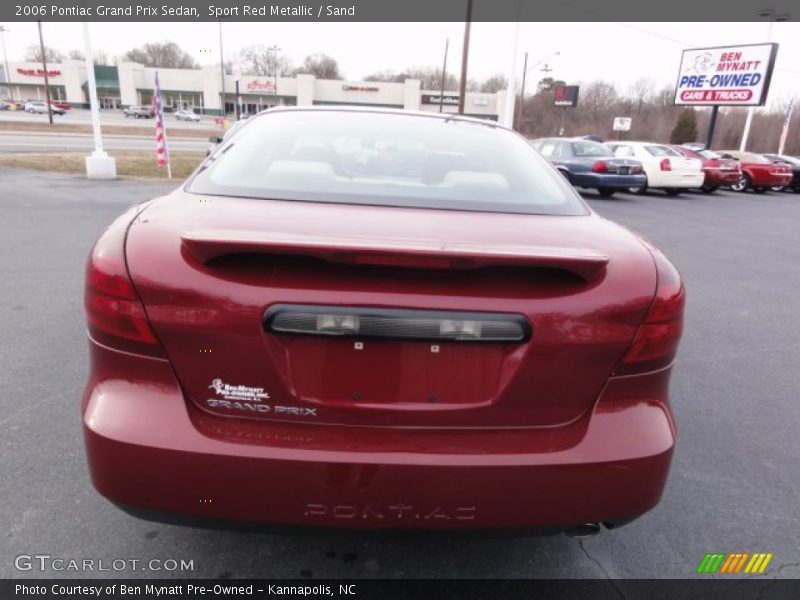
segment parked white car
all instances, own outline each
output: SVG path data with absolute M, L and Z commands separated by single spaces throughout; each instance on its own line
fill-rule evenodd
M 196 122 L 200 122 L 200 117 L 191 110 L 177 110 L 174 114 L 175 120 L 180 120 Z
M 702 187 L 705 177 L 702 166 L 702 161 L 698 159 L 685 157 L 676 151 L 663 144 L 644 142 L 613 141 L 607 143 L 617 157 L 634 158 L 641 161 L 647 180 L 645 186 L 630 190 L 637 193 L 643 193 L 649 188 L 663 189 L 668 195 L 676 195 L 689 188 L 698 188 Z

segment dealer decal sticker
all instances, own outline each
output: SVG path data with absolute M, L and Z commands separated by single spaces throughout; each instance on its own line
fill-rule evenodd
M 242 385 L 232 385 L 225 383 L 220 379 L 216 378 L 209 387 L 214 390 L 217 395 L 229 401 L 236 401 L 259 402 L 270 398 L 269 394 L 263 390 L 265 388 L 250 387 Z
M 219 408 L 243 412 L 281 415 L 288 416 L 298 416 L 303 417 L 310 416 L 317 417 L 317 408 L 276 405 L 265 404 L 261 401 L 270 399 L 270 395 L 263 388 L 240 385 L 231 385 L 223 382 L 220 378 L 215 378 L 208 388 L 213 389 L 218 398 L 208 398 L 206 402 L 210 408 Z

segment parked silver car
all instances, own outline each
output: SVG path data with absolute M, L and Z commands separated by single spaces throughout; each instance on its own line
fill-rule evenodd
M 47 114 L 48 112 L 47 103 L 43 101 L 27 101 L 24 106 L 24 111 L 34 114 Z M 66 111 L 51 103 L 50 106 L 51 111 L 55 114 L 64 115 Z
M 195 122 L 200 122 L 200 116 L 190 110 L 177 110 L 174 114 L 175 120 L 181 120 Z

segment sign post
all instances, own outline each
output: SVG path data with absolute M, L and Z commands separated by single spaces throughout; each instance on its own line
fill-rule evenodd
M 567 107 L 575 107 L 578 102 L 579 86 L 558 85 L 554 87 L 554 105 L 562 107 L 562 113 L 561 124 L 558 135 L 563 136 L 565 132 L 565 120 Z
M 628 117 L 615 117 L 613 123 L 612 130 L 618 132 L 617 138 L 621 140 L 622 138 L 622 132 L 630 131 L 632 123 L 632 119 Z
M 766 101 L 778 48 L 776 43 L 757 44 L 693 49 L 683 50 L 674 99 L 674 105 L 699 106 L 712 106 L 712 112 L 707 135 L 707 147 L 711 147 L 719 106 L 745 106 L 752 107 L 764 105 Z M 743 143 L 746 142 L 747 132 L 743 136 Z

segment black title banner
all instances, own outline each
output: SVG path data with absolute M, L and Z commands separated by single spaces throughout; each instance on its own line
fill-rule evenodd
M 3 0 L 0 4 L 0 21 L 154 21 L 199 22 L 225 19 L 235 21 L 364 22 L 449 22 L 466 20 L 469 0 L 328 0 L 316 1 L 288 0 L 279 1 L 255 0 L 156 0 L 152 2 L 124 0 Z M 480 22 L 500 21 L 525 22 L 655 21 L 714 22 L 726 21 L 795 20 L 800 12 L 795 0 L 771 0 L 768 4 L 758 0 L 733 1 L 727 0 L 671 0 L 664 2 L 633 0 L 557 0 L 472 0 L 470 20 Z

